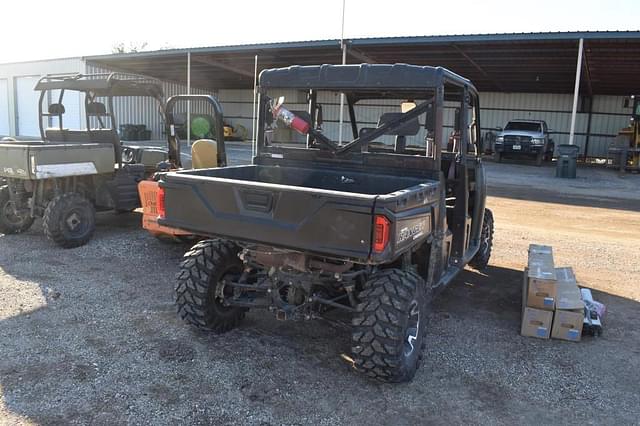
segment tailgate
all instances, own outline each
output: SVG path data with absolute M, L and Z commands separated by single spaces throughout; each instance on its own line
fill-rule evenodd
M 15 143 L 4 143 L 0 144 L 0 175 L 1 177 L 29 179 L 29 147 L 23 144 L 19 144 Z
M 165 189 L 165 200 L 166 218 L 159 221 L 163 225 L 181 228 L 200 235 L 217 236 L 240 241 L 260 243 L 271 246 L 311 252 L 330 256 L 366 261 L 370 253 L 372 230 L 372 210 L 377 196 L 250 181 L 169 173 L 161 184 Z

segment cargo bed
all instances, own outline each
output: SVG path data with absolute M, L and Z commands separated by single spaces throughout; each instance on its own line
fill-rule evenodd
M 255 165 L 167 173 L 160 184 L 165 190 L 166 216 L 158 223 L 187 230 L 200 235 L 219 236 L 240 241 L 260 243 L 276 247 L 310 252 L 331 257 L 349 258 L 361 262 L 381 262 L 397 255 L 407 243 L 426 237 L 432 228 L 432 208 L 438 197 L 438 182 L 419 178 L 327 169 Z M 373 214 L 384 214 L 391 222 L 391 243 L 385 253 L 372 257 Z M 407 228 L 419 230 L 408 236 Z
M 35 180 L 63 176 L 88 175 L 106 173 L 112 173 L 114 169 L 115 155 L 113 145 L 105 143 L 55 143 L 39 141 L 18 141 L 14 142 L 0 143 L 0 177 Z

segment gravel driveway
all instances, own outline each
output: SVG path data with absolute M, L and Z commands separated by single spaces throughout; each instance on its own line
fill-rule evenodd
M 487 201 L 496 218 L 495 251 L 489 268 L 485 272 L 466 271 L 433 304 L 425 363 L 412 383 L 400 385 L 379 384 L 354 373 L 342 356 L 350 351 L 349 329 L 329 322 L 277 322 L 269 312 L 251 311 L 240 328 L 219 336 L 195 332 L 178 320 L 173 303 L 173 278 L 185 246 L 162 243 L 139 229 L 140 215 L 99 214 L 96 236 L 86 247 L 62 251 L 44 239 L 39 222 L 27 234 L 0 237 L 0 423 L 5 424 L 364 424 L 375 425 L 488 423 L 497 424 L 554 424 L 559 423 L 636 424 L 640 416 L 640 290 L 636 282 L 640 269 L 640 210 L 634 202 L 610 190 L 608 207 L 593 207 L 593 199 L 579 191 L 567 197 L 554 179 L 545 192 L 536 191 L 524 182 L 506 187 L 499 183 L 511 174 L 512 165 L 490 165 L 491 196 Z M 521 270 L 526 260 L 526 247 L 532 242 L 554 245 L 557 265 L 573 265 L 582 284 L 597 289 L 596 298 L 607 304 L 609 310 L 604 337 L 577 343 L 538 340 L 519 336 Z M 550 169 L 522 166 L 530 174 L 551 173 Z

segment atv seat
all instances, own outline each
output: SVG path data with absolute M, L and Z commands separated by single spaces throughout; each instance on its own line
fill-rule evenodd
M 210 139 L 199 139 L 193 143 L 191 150 L 192 158 L 192 168 L 196 169 L 207 168 L 214 168 L 218 167 L 218 161 L 217 142 Z
M 119 164 L 121 157 L 121 143 L 118 135 L 116 131 L 111 129 L 71 130 L 67 129 L 49 128 L 45 130 L 45 139 L 50 142 L 75 143 L 107 143 L 113 145 L 116 158 L 116 160 Z
M 394 152 L 400 154 L 405 153 L 406 147 L 406 136 L 416 136 L 420 130 L 420 123 L 418 118 L 406 122 L 399 127 L 390 131 L 386 134 L 395 136 Z M 392 121 L 399 119 L 404 114 L 401 112 L 389 112 L 381 115 L 378 122 L 377 127 L 381 126 Z

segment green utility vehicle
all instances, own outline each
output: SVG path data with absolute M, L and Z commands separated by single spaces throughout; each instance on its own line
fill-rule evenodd
M 94 233 L 96 211 L 113 210 L 119 212 L 131 211 L 140 206 L 136 184 L 155 171 L 158 163 L 167 159 L 167 153 L 163 149 L 123 146 L 118 135 L 114 107 L 114 97 L 151 97 L 158 102 L 160 114 L 164 115 L 164 97 L 161 85 L 158 81 L 132 74 L 110 73 L 86 75 L 78 74 L 48 75 L 38 81 L 34 89 L 40 91 L 39 108 L 40 141 L 5 141 L 0 144 L 0 183 L 4 179 L 0 191 L 0 233 L 9 234 L 21 233 L 29 229 L 36 218 L 43 218 L 44 231 L 48 238 L 63 248 L 79 247 L 89 241 Z M 65 129 L 65 94 L 84 94 L 85 130 Z

